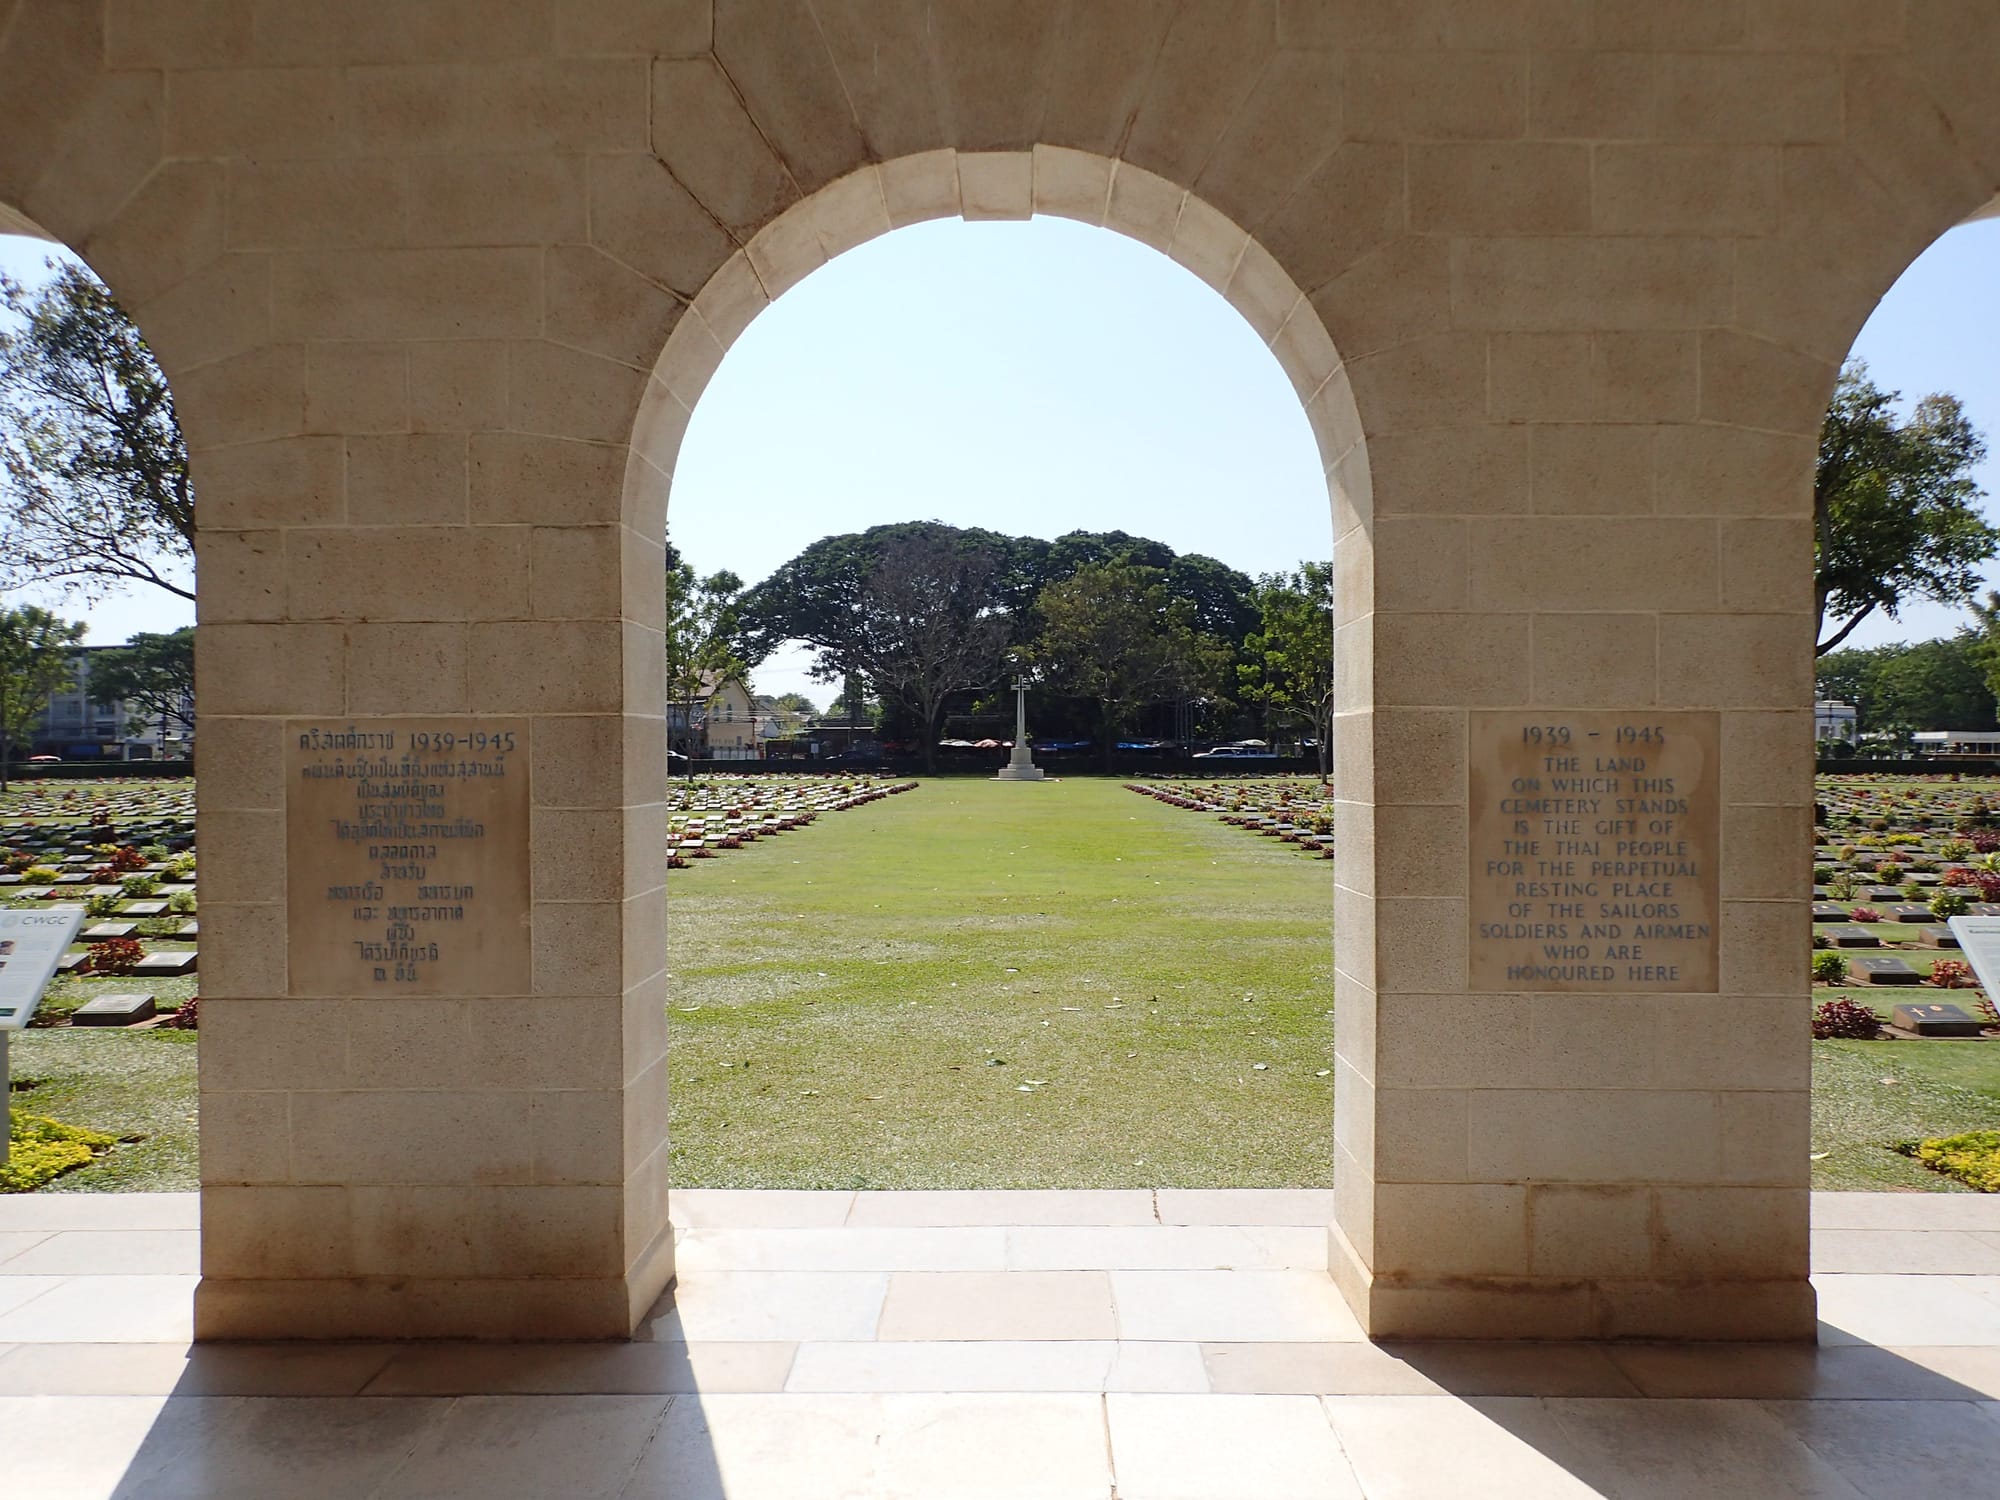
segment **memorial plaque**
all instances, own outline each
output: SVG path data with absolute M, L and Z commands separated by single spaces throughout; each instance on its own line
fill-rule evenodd
M 1959 940 L 1946 924 L 1933 924 L 1918 929 L 1917 934 L 1918 941 L 1923 946 L 1942 949 L 1958 949 L 1961 945 Z
M 525 718 L 399 717 L 288 720 L 286 730 L 289 990 L 299 996 L 523 995 L 530 989 L 529 726 Z
M 1815 902 L 1812 907 L 1812 915 L 1814 923 L 1829 922 L 1844 923 L 1849 920 L 1851 909 L 1844 905 L 1826 902 Z
M 1469 716 L 1469 973 L 1472 989 L 1554 992 L 1714 992 L 1718 985 L 1719 716 L 1713 712 L 1600 711 L 1553 713 L 1475 711 Z
M 1882 943 L 1880 936 L 1868 928 L 1861 926 L 1840 926 L 1826 929 L 1826 935 L 1835 948 L 1880 947 Z
M 2000 913 L 1952 916 L 1948 923 L 1950 930 L 1958 937 L 1966 959 L 1988 997 L 2000 997 Z
M 1884 914 L 1891 920 L 1900 923 L 1910 923 L 1925 924 L 1933 923 L 1936 919 L 1928 906 L 1916 903 L 1906 903 L 1893 906 Z

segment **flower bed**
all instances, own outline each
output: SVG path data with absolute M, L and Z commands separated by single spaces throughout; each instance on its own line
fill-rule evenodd
M 5 1163 L 0 1165 L 0 1192 L 30 1192 L 65 1172 L 84 1165 L 117 1143 L 111 1136 L 9 1108 L 10 1153 Z
M 1982 1192 L 2000 1192 L 2000 1131 L 1987 1130 L 1969 1132 L 1948 1137 L 1902 1142 L 1896 1148 L 1900 1153 L 1914 1158 L 1933 1170 Z

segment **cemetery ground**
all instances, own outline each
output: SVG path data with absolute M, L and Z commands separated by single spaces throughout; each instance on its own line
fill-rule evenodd
M 1333 1105 L 1328 789 L 1310 778 L 1148 779 L 1148 796 L 1093 778 L 1024 785 L 942 777 L 903 797 L 871 778 L 719 777 L 691 786 L 674 820 L 676 851 L 705 846 L 669 875 L 674 1179 L 685 1186 L 1324 1185 Z M 168 1014 L 197 993 L 198 973 L 163 977 L 57 977 L 34 1027 L 14 1037 L 15 1106 L 120 1138 L 119 1145 L 41 1191 L 186 1190 L 196 1186 L 196 1031 L 72 1026 L 75 1009 L 95 995 L 143 990 Z M 1929 946 L 1936 923 L 1890 910 L 1945 889 L 2000 897 L 2000 782 L 1822 777 L 1813 895 L 1830 908 L 1815 928 L 1856 927 L 1882 946 L 1816 951 L 1900 957 L 1921 979 L 1961 954 Z M 1958 1184 L 1889 1149 L 1900 1141 L 2000 1128 L 2000 1040 L 1814 1041 L 1813 1182 L 1818 1188 L 1956 1191 Z M 189 782 L 20 783 L 0 801 L 0 841 L 86 880 L 0 883 L 0 905 L 20 907 L 93 889 L 126 920 L 132 898 L 95 882 L 105 843 L 131 838 L 181 854 L 193 835 Z M 1979 1003 L 1978 990 L 1857 983 L 1812 983 L 1805 1006 L 1850 997 L 1885 1019 L 1901 1000 Z M 193 952 L 186 911 L 137 917 L 134 930 L 147 953 Z M 849 809 L 802 826 L 805 805 Z M 794 831 L 752 838 L 755 827 L 789 819 Z

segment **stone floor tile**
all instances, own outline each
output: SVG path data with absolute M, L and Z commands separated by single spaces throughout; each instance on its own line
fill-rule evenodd
M 891 1277 L 877 1336 L 886 1340 L 1106 1340 L 1118 1337 L 1109 1277 L 1103 1271 L 1073 1272 L 935 1273 L 897 1273 Z
M 1120 1338 L 1204 1342 L 1354 1341 L 1362 1337 L 1361 1329 L 1329 1277 L 1322 1273 L 1298 1271 L 1113 1271 L 1110 1276 Z
M 1643 1396 L 1678 1398 L 1798 1399 L 1847 1397 L 1858 1399 L 1967 1399 L 1979 1394 L 1925 1363 L 1873 1345 L 1717 1344 L 1687 1345 L 1633 1345 L 1613 1347 L 1608 1354 Z
M 366 1386 L 366 1395 L 572 1394 L 643 1395 L 694 1392 L 774 1392 L 784 1389 L 797 1346 L 789 1342 L 710 1342 L 696 1344 L 672 1343 L 406 1346 L 397 1350 Z
M 1209 1342 L 1199 1346 L 1212 1390 L 1235 1394 L 1443 1394 L 1442 1389 L 1411 1364 L 1368 1342 L 1307 1343 L 1303 1342 Z
M 1574 1449 L 1563 1467 L 1600 1491 L 1628 1500 L 1709 1500 L 1721 1496 L 1753 1496 L 1760 1500 L 1859 1500 L 1862 1494 L 1761 1405 L 1738 1401 L 1644 1399 L 1597 1400 L 1561 1398 L 1543 1402 Z
M 843 1191 L 705 1189 L 675 1189 L 669 1195 L 669 1214 L 672 1224 L 693 1228 L 724 1227 L 735 1229 L 835 1227 L 846 1221 L 854 1194 Z
M 682 1274 L 707 1270 L 940 1271 L 1005 1270 L 1008 1232 L 997 1227 L 914 1228 L 845 1228 L 739 1229 L 691 1228 L 679 1234 L 675 1261 Z
M 0 1231 L 35 1231 L 47 1233 L 76 1230 L 194 1230 L 199 1228 L 199 1194 L 195 1192 L 173 1193 L 44 1193 L 0 1195 Z
M 1112 1478 L 1100 1397 L 1080 1395 L 887 1395 L 883 1399 L 882 1500 L 1105 1500 Z
M 1196 1346 L 1183 1344 L 1120 1344 L 1105 1340 L 1000 1340 L 992 1341 L 895 1341 L 801 1345 L 785 1390 L 818 1393 L 914 1392 L 918 1393 L 1164 1391 L 1199 1393 L 1209 1388 Z
M 168 1397 L 132 1458 L 126 1482 L 116 1495 L 163 1500 L 373 1500 L 447 1412 L 450 1403 L 424 1400 L 364 1401 L 348 1398 L 278 1398 Z M 92 1411 L 99 1402 L 152 1398 L 75 1398 Z
M 1156 1193 L 1158 1218 L 1163 1224 L 1264 1225 L 1310 1228 L 1323 1232 L 1334 1218 L 1332 1189 L 1162 1189 Z
M 1284 1226 L 1161 1225 L 1121 1227 L 1014 1227 L 1005 1231 L 1008 1270 L 1121 1269 L 1191 1269 L 1326 1270 L 1327 1240 L 1325 1230 Z
M 50 1237 L 49 1232 L 34 1230 L 0 1230 L 0 1274 L 8 1274 L 12 1259 Z
M 1985 1299 L 1967 1279 L 1953 1277 L 1850 1274 L 1815 1276 L 1821 1345 L 1865 1343 L 1885 1346 L 2000 1344 L 2000 1304 Z M 0 1337 L 5 1335 L 5 1321 L 0 1319 Z
M 68 1278 L 44 1275 L 31 1277 L 0 1277 L 0 1322 L 7 1314 L 62 1286 Z M 7 1335 L 8 1341 L 13 1341 L 13 1335 Z
M 390 1357 L 389 1347 L 297 1344 L 262 1346 L 214 1345 L 193 1347 L 172 1343 L 38 1343 L 16 1345 L 0 1357 L 0 1394 L 70 1396 L 127 1395 L 208 1395 L 329 1396 L 357 1394 Z
M 1943 1346 L 1919 1347 L 1890 1348 L 1883 1352 L 1907 1363 L 1933 1372 L 1952 1382 L 1960 1391 L 1981 1399 L 2000 1400 L 2000 1349 L 1992 1346 Z M 1907 1394 L 1930 1395 L 1923 1392 Z
M 857 1192 L 846 1222 L 854 1226 L 904 1226 L 913 1227 L 1043 1225 L 1149 1225 L 1155 1223 L 1152 1192 L 1146 1190 L 915 1190 Z
M 1983 1231 L 2000 1233 L 2000 1197 L 1969 1193 L 1814 1192 L 1811 1196 L 1811 1224 L 1813 1229 L 1885 1229 Z
M 199 1275 L 199 1233 L 194 1230 L 146 1230 L 112 1231 L 59 1231 L 0 1266 L 0 1274 L 95 1275 Z
M 2000 1419 L 1991 1403 L 1956 1401 L 1817 1401 L 1769 1403 L 1766 1408 L 1816 1454 L 1867 1496 L 1921 1496 L 1925 1500 L 1990 1500 L 2000 1486 Z
M 127 1494 L 157 1469 L 157 1464 L 134 1465 L 167 1402 L 163 1396 L 77 1398 L 0 1396 L 0 1452 L 6 1493 L 41 1500 L 109 1500 L 125 1486 Z
M 1104 1399 L 1119 1500 L 1359 1500 L 1363 1494 L 1320 1401 L 1305 1396 L 1112 1394 Z
M 807 1500 L 881 1500 L 882 1396 L 673 1396 L 659 1430 L 626 1484 L 621 1500 Z
M 197 1277 L 168 1275 L 94 1275 L 59 1279 L 61 1283 L 0 1316 L 0 1340 L 15 1342 L 189 1342 L 192 1338 L 192 1299 Z M 5 1296 L 15 1278 L 0 1277 L 0 1298 Z
M 473 1495 L 485 1500 L 537 1500 L 560 1495 L 565 1500 L 619 1500 L 661 1425 L 670 1399 L 662 1396 L 579 1395 L 503 1396 L 468 1396 L 452 1403 L 446 1416 L 430 1426 L 409 1456 L 370 1500 L 458 1500 Z
M 1389 1341 L 1380 1347 L 1411 1365 L 1445 1391 L 1461 1397 L 1621 1397 L 1639 1395 L 1639 1391 L 1601 1345 L 1587 1343 L 1476 1341 Z
M 635 1336 L 644 1341 L 685 1342 L 797 1342 L 811 1340 L 864 1340 L 873 1338 L 891 1278 L 882 1272 L 708 1272 L 682 1276 Z
M 1359 1395 L 1328 1397 L 1323 1404 L 1368 1500 L 1573 1500 L 1593 1500 L 1601 1492 L 1574 1473 L 1573 1447 L 1538 1399 L 1505 1397 L 1458 1400 L 1438 1396 Z
M 1150 1393 L 1206 1393 L 1212 1390 L 1199 1346 L 1193 1343 L 1149 1341 L 1122 1341 L 1116 1344 L 1113 1364 L 1104 1389 L 1113 1392 Z
M 1811 1266 L 1815 1274 L 1869 1273 L 1891 1269 L 1900 1274 L 2000 1274 L 2000 1236 L 1982 1236 L 1962 1231 L 1934 1230 L 1815 1229 L 1811 1236 Z

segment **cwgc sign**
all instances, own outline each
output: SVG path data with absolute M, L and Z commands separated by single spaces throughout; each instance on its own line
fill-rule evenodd
M 289 990 L 299 996 L 487 994 L 526 994 L 530 980 L 529 731 L 526 719 L 380 717 L 333 720 L 291 720 L 286 725 L 286 800 Z
M 0 1032 L 26 1028 L 68 945 L 72 942 L 85 914 L 81 906 L 53 906 L 45 909 L 0 911 Z
M 1948 927 L 1957 938 L 1965 956 L 1987 996 L 2000 1001 L 2000 915 L 1961 915 L 1949 918 Z
M 1713 992 L 1718 985 L 1719 801 L 1719 717 L 1715 712 L 1474 712 L 1469 723 L 1469 978 L 1474 990 L 1565 992 Z

